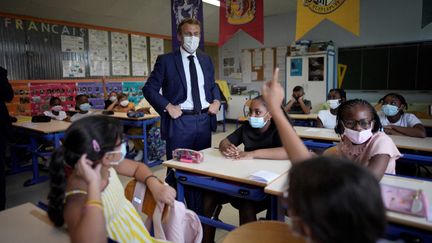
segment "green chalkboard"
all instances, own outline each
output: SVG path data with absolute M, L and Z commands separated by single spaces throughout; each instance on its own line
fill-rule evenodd
M 391 44 L 391 45 L 365 46 L 346 48 L 339 48 L 338 53 L 338 63 L 347 65 L 347 69 L 343 83 L 341 88 L 356 90 L 432 90 L 432 41 L 408 43 Z

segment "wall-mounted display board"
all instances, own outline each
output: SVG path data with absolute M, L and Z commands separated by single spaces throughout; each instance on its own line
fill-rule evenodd
M 129 33 L 125 31 L 108 31 L 103 27 L 86 28 L 82 25 L 57 21 L 15 17 L 0 14 L 0 58 L 0 65 L 8 69 L 10 80 L 54 80 L 64 78 L 83 78 L 109 76 L 147 76 L 149 72 L 148 43 L 150 37 Z M 152 57 L 151 61 L 155 61 L 157 56 L 164 52 L 163 39 L 155 38 L 152 51 Z
M 342 86 L 345 89 L 360 90 L 432 90 L 432 85 L 430 71 L 432 64 L 432 41 L 427 42 L 422 42 L 360 47 L 344 48 L 339 48 L 338 55 L 338 62 L 347 66 L 345 77 Z

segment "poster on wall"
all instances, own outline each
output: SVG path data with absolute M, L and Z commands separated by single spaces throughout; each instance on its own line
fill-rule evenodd
M 63 77 L 75 78 L 76 77 L 85 77 L 85 65 L 84 61 L 78 61 L 64 60 L 63 62 L 62 60 L 63 72 Z
M 108 33 L 107 31 L 95 30 L 89 29 L 89 56 L 90 76 L 110 76 L 109 63 L 109 52 Z
M 84 37 L 65 35 L 61 35 L 61 44 L 62 52 L 84 52 Z
M 290 76 L 302 76 L 302 58 L 293 58 L 292 60 L 291 58 L 290 69 Z
M 309 57 L 308 77 L 308 81 L 324 81 L 324 57 Z
M 75 102 L 74 98 L 77 94 L 76 89 L 76 83 L 59 83 L 57 84 L 30 84 L 30 91 L 31 111 L 31 115 L 36 115 L 41 114 L 45 111 L 49 109 L 49 101 L 51 97 L 59 97 L 61 101 L 64 110 L 70 110 L 75 107 Z
M 147 38 L 144 36 L 136 35 L 132 34 L 131 36 L 132 56 L 132 75 L 135 76 L 148 76 L 148 68 L 147 47 Z
M 10 114 L 14 116 L 19 115 L 31 116 L 30 98 L 29 91 L 29 85 L 27 84 L 19 84 L 11 83 L 12 87 L 14 91 L 14 97 L 12 101 L 8 103 L 6 103 L 6 105 Z
M 150 38 L 150 69 L 153 70 L 154 65 L 158 56 L 164 53 L 164 46 L 163 39 L 157 38 Z
M 140 82 L 123 82 L 123 93 L 127 94 L 129 98 L 128 98 L 130 102 L 133 102 L 136 106 L 143 97 L 142 89 L 144 85 L 144 81 Z
M 120 82 L 107 82 L 106 85 L 106 90 L 108 95 L 110 92 L 114 92 L 118 93 L 122 92 L 122 83 Z
M 89 97 L 89 101 L 93 109 L 105 109 L 104 96 L 102 83 L 92 82 L 80 82 L 82 83 L 77 83 L 77 93 L 80 94 L 85 94 Z
M 112 74 L 115 76 L 130 76 L 129 53 L 129 45 L 128 34 L 113 32 L 111 34 L 111 43 L 112 65 Z
M 276 66 L 279 67 L 279 80 L 283 82 L 284 81 L 286 80 L 286 63 L 287 47 L 277 47 L 276 50 Z

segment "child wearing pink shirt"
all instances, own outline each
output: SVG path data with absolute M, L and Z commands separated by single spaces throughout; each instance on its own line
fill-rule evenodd
M 380 180 L 385 173 L 395 174 L 395 162 L 401 155 L 391 138 L 383 132 L 379 132 L 382 128 L 380 120 L 375 110 L 367 101 L 360 99 L 355 99 L 344 102 L 339 108 L 336 117 L 337 123 L 335 129 L 336 133 L 342 136 L 341 142 L 337 146 L 337 154 L 357 162 L 370 169 L 373 174 Z

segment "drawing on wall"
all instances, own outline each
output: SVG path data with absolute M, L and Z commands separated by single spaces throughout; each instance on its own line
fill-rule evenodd
M 302 58 L 293 58 L 292 60 L 291 58 L 290 69 L 290 76 L 302 76 Z
M 324 57 L 309 57 L 308 77 L 308 81 L 324 81 Z

